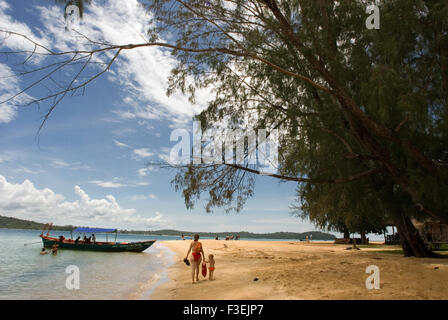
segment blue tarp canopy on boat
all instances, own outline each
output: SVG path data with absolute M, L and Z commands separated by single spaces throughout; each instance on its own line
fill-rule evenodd
M 79 227 L 75 229 L 74 232 L 87 233 L 112 233 L 117 231 L 117 229 L 111 229 L 95 228 Z

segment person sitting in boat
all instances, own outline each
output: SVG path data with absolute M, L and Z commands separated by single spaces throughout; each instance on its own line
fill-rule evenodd
M 88 242 L 87 241 L 87 237 L 85 235 L 83 239 L 84 243 Z
M 80 240 L 80 236 L 78 236 L 75 240 L 76 241 L 74 241 L 76 245 Z
M 60 237 L 59 235 L 59 241 L 62 242 L 65 240 L 65 237 L 61 235 Z
M 96 243 L 96 238 L 94 234 L 92 234 L 91 239 L 92 237 L 92 242 L 95 243 Z
M 40 253 L 41 255 L 45 255 L 49 253 L 44 249 L 46 248 L 42 248 L 41 252 Z

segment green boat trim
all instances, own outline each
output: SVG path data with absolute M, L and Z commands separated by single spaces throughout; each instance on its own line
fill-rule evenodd
M 45 225 L 44 229 L 40 235 L 42 239 L 44 248 L 53 248 L 56 244 L 59 249 L 66 249 L 90 251 L 115 252 L 142 252 L 154 244 L 157 240 L 152 240 L 136 242 L 116 242 L 117 229 L 110 229 L 92 228 L 80 227 L 73 230 L 71 239 L 66 239 L 62 236 L 58 238 L 52 237 L 49 236 L 50 231 L 53 224 L 49 223 Z M 86 232 L 115 233 L 115 242 L 93 241 L 73 240 L 73 232 Z M 47 231 L 45 235 L 43 234 Z
M 76 243 L 71 239 L 65 239 L 61 242 L 59 238 L 51 237 L 47 235 L 41 235 L 40 236 L 43 242 L 43 246 L 46 248 L 52 248 L 56 244 L 58 247 L 58 249 L 67 249 L 80 250 L 91 251 L 114 252 L 141 252 L 145 250 L 155 243 L 157 240 L 152 240 L 136 242 L 105 242 L 85 243 L 84 241 L 80 241 Z

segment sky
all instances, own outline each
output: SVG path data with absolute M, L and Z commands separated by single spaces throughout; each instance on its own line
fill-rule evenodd
M 193 116 L 203 109 L 211 92 L 205 89 L 199 92 L 196 104 L 190 103 L 187 97 L 178 92 L 169 97 L 165 94 L 170 69 L 177 63 L 168 51 L 152 47 L 131 50 L 121 54 L 108 72 L 88 85 L 84 94 L 66 97 L 53 113 L 38 135 L 38 130 L 47 109 L 46 104 L 16 107 L 43 94 L 47 91 L 45 85 L 38 85 L 12 102 L 0 103 L 0 215 L 64 225 L 70 224 L 77 225 L 139 230 L 171 229 L 208 232 L 246 231 L 259 233 L 285 231 L 300 232 L 317 230 L 311 223 L 291 215 L 290 207 L 294 202 L 296 185 L 292 182 L 281 182 L 271 177 L 256 177 L 255 197 L 250 199 L 240 213 L 226 213 L 220 208 L 209 214 L 204 211 L 205 202 L 198 202 L 194 210 L 187 210 L 181 194 L 176 192 L 170 182 L 175 172 L 144 165 L 148 162 L 164 159 L 176 142 L 170 141 L 170 134 L 177 128 L 191 129 Z M 83 45 L 79 35 L 65 30 L 63 7 L 52 1 L 24 0 L 0 0 L 0 29 L 22 33 L 53 50 L 60 51 Z M 84 18 L 73 28 L 91 39 L 118 44 L 143 43 L 150 16 L 139 4 L 137 0 L 103 0 L 87 6 Z M 13 71 L 24 67 L 21 63 L 28 57 L 24 54 L 0 55 L 0 101 L 3 101 L 27 87 L 34 80 L 11 77 Z M 12 50 L 17 51 L 33 49 L 28 42 L 13 35 L 0 39 L 0 51 Z M 36 56 L 26 62 L 26 67 L 31 68 L 45 64 L 46 59 Z M 67 81 L 63 74 L 57 81 Z

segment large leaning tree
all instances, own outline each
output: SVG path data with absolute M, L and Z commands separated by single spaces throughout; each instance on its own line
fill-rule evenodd
M 433 255 L 425 246 L 412 223 L 411 218 L 448 222 L 448 13 L 448 3 L 443 0 L 392 0 L 379 2 L 380 29 L 370 29 L 366 27 L 372 1 L 288 0 L 156 0 L 143 2 L 154 17 L 145 42 L 128 44 L 109 44 L 85 38 L 91 46 L 64 52 L 56 52 L 13 30 L 1 30 L 2 33 L 29 41 L 35 48 L 29 55 L 45 54 L 52 68 L 69 69 L 73 76 L 64 86 L 54 86 L 52 92 L 33 102 L 49 101 L 49 107 L 45 122 L 54 109 L 67 95 L 78 92 L 107 71 L 122 52 L 142 47 L 157 46 L 171 50 L 179 62 L 169 80 L 168 94 L 180 89 L 194 100 L 197 88 L 212 88 L 213 97 L 204 111 L 196 117 L 206 129 L 223 123 L 236 127 L 249 123 L 253 128 L 279 129 L 279 166 L 272 178 L 296 183 L 303 213 L 323 226 L 342 217 L 346 223 L 359 230 L 382 228 L 385 220 L 392 220 L 400 233 L 405 255 L 424 257 Z M 173 184 L 184 196 L 187 207 L 191 208 L 204 192 L 208 194 L 207 210 L 223 206 L 228 210 L 240 210 L 248 197 L 253 195 L 254 175 L 262 173 L 258 168 L 242 163 L 211 164 L 203 163 L 180 167 Z M 91 62 L 101 55 L 101 68 Z

